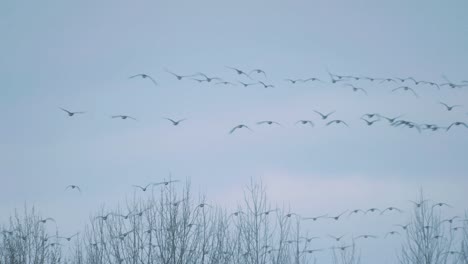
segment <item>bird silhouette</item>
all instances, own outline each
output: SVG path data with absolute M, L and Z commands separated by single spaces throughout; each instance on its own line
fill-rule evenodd
M 243 124 L 240 124 L 236 126 L 230 130 L 229 134 L 232 134 L 235 130 L 243 128 L 249 129 L 252 133 L 254 131 L 247 126 Z
M 308 81 L 313 82 L 319 81 L 317 82 L 323 82 L 323 81 L 317 78 L 313 77 L 310 78 L 309 78 L 302 80 L 302 82 L 306 83 L 304 82 L 310 82 Z
M 312 217 L 307 217 L 301 219 L 303 220 L 311 220 L 316 221 L 321 218 L 326 218 L 329 216 L 326 214 L 324 215 L 323 215 Z
M 224 81 L 221 78 L 217 77 L 208 77 L 206 74 L 199 72 L 195 75 L 198 75 L 204 77 L 207 82 L 212 82 L 213 80 Z
M 343 215 L 349 210 L 347 210 L 345 211 L 340 214 L 335 216 L 327 217 L 327 218 L 331 219 L 335 219 L 333 220 L 338 221 L 342 215 Z
M 348 127 L 350 126 L 344 121 L 342 120 L 333 120 L 329 122 L 325 125 L 328 126 L 332 124 L 342 124 Z
M 365 213 L 366 212 L 360 209 L 355 209 L 351 211 L 348 215 L 348 217 L 352 215 L 353 214 L 359 214 L 357 213 L 362 212 L 364 215 Z
M 372 120 L 370 121 L 363 118 L 360 119 L 364 121 L 365 121 L 368 126 L 371 126 L 376 122 L 380 121 L 380 119 Z
M 112 213 L 108 213 L 105 215 L 103 215 L 95 217 L 95 220 L 100 219 L 104 221 L 108 221 L 107 220 L 110 215 L 112 215 Z
M 175 76 L 177 80 L 182 80 L 182 79 L 195 76 L 194 74 L 192 75 L 179 75 L 175 73 L 170 71 L 171 70 L 165 69 L 166 72 L 174 76 L 174 78 Z
M 304 125 L 308 124 L 312 127 L 314 127 L 314 123 L 310 120 L 300 120 L 295 123 L 296 124 L 300 124 Z
M 253 85 L 257 85 L 260 83 L 243 83 L 245 82 L 238 81 L 238 83 L 239 83 L 245 87 L 247 87 Z
M 44 224 L 50 221 L 56 222 L 54 221 L 56 220 L 50 217 L 47 218 L 38 220 L 37 223 L 40 223 Z
M 412 93 L 415 97 L 419 98 L 419 95 L 411 88 L 407 86 L 400 86 L 400 87 L 393 89 L 392 92 L 393 92 L 403 89 L 401 90 L 408 91 L 412 92 Z
M 452 208 L 452 206 L 446 203 L 442 202 L 437 202 L 439 203 L 435 203 L 432 207 L 432 208 L 436 207 L 440 207 L 444 206 Z
M 225 67 L 232 70 L 233 70 L 239 75 L 244 75 L 250 79 L 252 79 L 249 74 L 248 74 L 242 70 L 240 70 L 240 69 L 228 66 Z
M 291 83 L 292 84 L 296 84 L 296 82 L 303 82 L 303 80 L 301 79 L 285 79 L 285 81 L 287 81 Z
M 70 188 L 73 190 L 74 189 L 75 189 L 79 192 L 81 193 L 81 188 L 79 186 L 75 185 L 68 185 L 66 188 L 66 190 Z
M 446 109 L 448 111 L 452 111 L 453 109 L 454 108 L 458 107 L 462 107 L 462 105 L 449 105 L 443 102 L 439 102 L 439 104 L 443 105 Z
M 175 126 L 179 125 L 180 123 L 186 120 L 188 120 L 184 118 L 184 119 L 177 120 L 177 121 L 170 118 L 163 118 L 169 121 Z
M 455 219 L 460 218 L 459 216 L 454 216 L 454 217 L 447 219 L 442 220 L 440 223 L 448 222 L 448 223 L 452 224 Z
M 303 253 L 307 253 L 311 254 L 315 252 L 323 251 L 323 249 L 307 249 L 302 251 Z
M 337 236 L 329 235 L 327 236 L 338 242 L 346 235 Z
M 273 88 L 276 86 L 269 84 L 265 84 L 264 82 L 260 81 L 257 83 L 260 84 L 264 86 L 264 88 Z
M 252 69 L 254 70 L 250 71 L 249 75 L 251 75 L 253 73 L 259 74 L 263 74 L 266 79 L 267 77 L 266 72 L 260 69 Z
M 351 84 L 344 84 L 347 86 L 352 87 L 352 91 L 354 92 L 358 92 L 360 91 L 364 93 L 366 95 L 368 95 L 367 91 L 363 88 L 357 87 Z
M 144 192 L 146 192 L 149 187 L 154 185 L 154 183 L 151 183 L 147 184 L 147 185 L 143 187 L 138 185 L 133 185 L 133 187 L 140 189 Z
M 268 215 L 272 212 L 274 212 L 278 210 L 276 209 L 272 209 L 268 210 L 264 212 L 259 213 L 258 215 L 263 215 L 267 216 Z
M 223 81 L 215 83 L 215 85 L 221 85 L 219 84 L 223 85 L 227 85 L 236 86 L 236 84 L 228 81 Z
M 391 231 L 386 233 L 384 238 L 386 238 L 390 235 L 391 236 L 398 235 L 402 235 L 397 231 Z
M 281 124 L 275 121 L 267 120 L 265 121 L 261 121 L 257 122 L 258 125 L 267 124 L 267 125 L 271 125 L 275 124 L 281 126 L 282 126 Z
M 366 214 L 370 212 L 372 213 L 375 212 L 380 212 L 381 210 L 377 208 L 371 208 L 367 210 L 366 209 Z
M 73 235 L 68 237 L 64 237 L 58 236 L 58 238 L 64 239 L 68 241 L 71 241 L 71 239 L 79 234 L 79 232 L 74 234 Z
M 70 111 L 63 108 L 58 108 L 60 109 L 65 112 L 66 112 L 69 117 L 71 117 L 78 114 L 82 114 L 87 113 L 82 111 L 74 112 Z
M 380 115 L 379 115 L 380 117 L 385 119 L 391 124 L 392 124 L 399 118 L 403 116 L 404 115 L 401 115 L 391 118 Z
M 399 224 L 394 225 L 402 228 L 402 229 L 406 231 L 406 229 L 407 231 L 410 224 L 403 225 Z
M 146 79 L 147 78 L 151 80 L 156 87 L 158 84 L 152 77 L 146 74 L 141 73 L 143 74 L 138 74 L 128 77 L 131 79 L 135 78 L 140 77 L 143 79 Z
M 389 207 L 388 207 L 383 210 L 382 210 L 380 214 L 382 215 L 383 214 L 387 211 L 395 211 L 400 213 L 404 212 L 402 210 L 395 207 L 391 207 L 393 206 Z
M 451 130 L 449 129 L 453 126 L 465 126 L 463 127 L 468 128 L 468 125 L 466 123 L 457 121 L 458 122 L 455 122 L 450 125 L 446 128 L 446 131 Z
M 320 239 L 320 237 L 300 237 L 300 239 L 304 239 L 307 243 L 309 243 L 313 240 L 316 239 Z
M 374 239 L 378 238 L 378 237 L 374 235 L 364 234 L 365 235 L 360 235 L 354 238 L 357 239 L 355 240 L 362 238 L 366 239 L 370 238 L 374 238 Z
M 127 119 L 131 119 L 136 121 L 138 120 L 133 117 L 126 115 L 115 115 L 110 118 L 116 119 L 114 118 L 119 118 L 123 120 Z
M 336 112 L 336 111 L 329 112 L 328 114 L 324 114 L 318 111 L 314 110 L 314 112 L 320 115 L 322 119 L 322 120 L 326 120 L 329 116 Z
M 167 181 L 164 181 L 152 184 L 156 186 L 158 185 L 162 185 L 166 186 L 172 183 L 175 183 L 180 181 L 178 180 L 171 180 Z

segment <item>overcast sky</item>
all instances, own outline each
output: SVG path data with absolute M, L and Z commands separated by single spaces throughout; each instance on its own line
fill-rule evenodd
M 456 207 L 446 211 L 447 215 L 462 214 L 467 208 L 468 164 L 467 160 L 468 130 L 460 127 L 445 131 L 418 133 L 415 129 L 393 128 L 384 120 L 368 128 L 360 118 L 362 114 L 375 112 L 390 116 L 402 115 L 409 120 L 446 126 L 455 121 L 468 121 L 468 88 L 456 89 L 412 85 L 420 99 L 404 91 L 390 92 L 398 84 L 361 81 L 351 83 L 367 89 L 368 97 L 340 84 L 329 84 L 327 69 L 336 74 L 381 77 L 406 77 L 444 83 L 443 75 L 457 83 L 468 79 L 468 1 L 348 1 L 210 0 L 188 1 L 18 1 L 0 1 L 0 109 L 2 116 L 0 135 L 0 221 L 4 222 L 14 209 L 33 204 L 45 215 L 55 217 L 60 230 L 67 232 L 80 231 L 91 214 L 104 205 L 111 207 L 135 194 L 131 184 L 142 184 L 167 178 L 170 171 L 175 179 L 190 179 L 195 190 L 207 194 L 208 200 L 223 206 L 232 207 L 241 200 L 243 187 L 253 178 L 265 182 L 271 201 L 290 204 L 301 215 L 334 214 L 345 209 L 396 206 L 409 210 L 408 199 L 416 198 L 421 187 L 431 199 L 447 201 Z M 165 67 L 179 74 L 204 73 L 231 81 L 245 80 L 224 66 L 232 66 L 247 70 L 259 68 L 267 72 L 267 79 L 255 76 L 276 88 L 249 87 L 200 84 L 190 80 L 179 81 L 164 71 Z M 368 218 L 339 225 L 324 224 L 319 232 L 376 233 L 383 235 L 395 223 L 407 219 L 405 215 L 385 218 Z M 381 241 L 362 245 L 364 263 L 371 263 L 385 255 L 391 260 L 399 243 Z M 336 110 L 332 117 L 345 120 L 350 127 L 326 125 L 313 110 L 327 112 Z M 289 85 L 284 79 L 318 77 L 328 82 Z M 148 80 L 127 78 L 138 73 L 149 73 L 160 84 L 156 87 Z M 282 123 L 284 127 L 256 126 L 255 121 L 274 120 Z M 240 130 L 230 136 L 229 129 L 241 123 L 249 125 L 254 131 Z M 180 126 L 174 127 L 162 117 L 187 118 Z M 314 128 L 293 125 L 298 119 L 311 119 L 315 124 Z M 465 106 L 448 112 L 438 101 Z M 83 194 L 63 190 L 71 183 L 82 187 Z M 111 115 L 132 115 L 139 121 L 110 119 Z M 70 118 L 59 107 L 87 113 Z

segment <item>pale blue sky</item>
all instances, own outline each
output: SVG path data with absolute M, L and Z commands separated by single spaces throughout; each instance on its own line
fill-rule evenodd
M 61 229 L 71 231 L 81 229 L 90 214 L 103 204 L 113 205 L 133 194 L 132 184 L 141 184 L 162 179 L 171 171 L 176 178 L 190 178 L 194 186 L 222 205 L 230 206 L 241 197 L 243 187 L 251 177 L 264 179 L 273 200 L 289 203 L 303 214 L 334 213 L 350 207 L 369 207 L 393 204 L 409 207 L 405 200 L 415 197 L 422 186 L 431 197 L 450 202 L 457 206 L 453 213 L 467 209 L 468 163 L 466 159 L 468 131 L 461 128 L 448 132 L 426 133 L 388 127 L 383 121 L 368 129 L 359 118 L 363 113 L 376 112 L 392 116 L 403 114 L 410 120 L 446 125 L 454 121 L 468 121 L 468 93 L 466 89 L 438 91 L 428 87 L 417 87 L 420 100 L 409 95 L 389 93 L 393 85 L 373 85 L 365 81 L 357 83 L 369 90 L 369 96 L 359 96 L 341 85 L 319 84 L 290 86 L 283 78 L 327 77 L 326 68 L 336 73 L 388 77 L 405 77 L 442 82 L 443 73 L 454 82 L 468 79 L 468 3 L 464 1 L 247 1 L 77 1 L 7 1 L 0 1 L 0 72 L 2 125 L 0 131 L 0 220 L 25 203 L 35 204 L 43 213 L 57 218 Z M 262 68 L 268 73 L 268 82 L 277 86 L 273 89 L 213 86 L 178 80 L 164 72 L 164 67 L 183 75 L 200 71 L 234 81 L 239 79 L 226 65 L 247 69 Z M 346 120 L 352 128 L 325 127 L 313 109 L 325 111 L 337 110 L 335 117 Z M 128 79 L 132 74 L 149 73 L 161 84 L 157 88 L 145 80 Z M 254 122 L 270 118 L 284 124 L 286 128 L 258 127 Z M 228 135 L 228 130 L 240 123 L 250 124 L 255 131 Z M 317 127 L 309 129 L 292 125 L 298 119 L 312 119 Z M 466 106 L 447 113 L 439 104 L 439 100 Z M 82 196 L 62 191 L 69 184 L 79 184 L 83 190 Z M 179 127 L 173 127 L 161 117 L 189 118 Z M 79 111 L 88 111 L 86 115 L 69 118 L 58 107 Z M 140 122 L 109 119 L 113 114 L 127 114 L 136 117 Z M 370 245 L 392 256 L 394 250 L 382 245 Z M 376 232 L 388 231 L 375 223 Z M 369 260 L 376 256 L 369 251 Z

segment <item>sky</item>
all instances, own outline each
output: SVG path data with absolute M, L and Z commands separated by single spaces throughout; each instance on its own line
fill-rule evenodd
M 0 132 L 0 223 L 24 204 L 37 207 L 43 215 L 53 216 L 63 232 L 80 231 L 91 215 L 104 205 L 111 207 L 135 194 L 134 184 L 143 185 L 166 178 L 189 179 L 196 190 L 206 194 L 213 203 L 230 208 L 242 200 L 243 188 L 253 179 L 263 181 L 270 200 L 291 205 L 301 215 L 331 214 L 356 207 L 381 207 L 393 205 L 409 209 L 408 199 L 416 198 L 421 188 L 431 199 L 446 201 L 455 207 L 446 211 L 447 215 L 462 214 L 467 209 L 468 163 L 466 159 L 468 131 L 462 127 L 431 133 L 388 126 L 385 120 L 368 128 L 360 118 L 363 114 L 375 112 L 390 116 L 404 115 L 406 119 L 419 123 L 435 123 L 444 126 L 456 121 L 468 121 L 468 88 L 455 89 L 424 86 L 413 87 L 421 98 L 400 91 L 391 93 L 396 84 L 361 81 L 351 83 L 367 89 L 368 96 L 356 93 L 342 84 L 330 84 L 327 70 L 337 74 L 387 78 L 411 76 L 419 80 L 445 82 L 442 75 L 456 83 L 468 79 L 468 22 L 466 1 L 376 1 L 366 0 L 348 1 L 210 0 L 188 1 L 21 1 L 5 0 L 0 2 L 0 110 L 3 114 Z M 165 69 L 181 74 L 204 73 L 231 81 L 244 80 L 225 66 L 249 70 L 259 68 L 266 71 L 268 78 L 258 77 L 276 88 L 229 86 L 175 80 Z M 363 223 L 349 222 L 339 226 L 327 226 L 327 232 L 358 233 L 368 231 L 383 232 L 403 215 L 387 219 L 370 218 Z M 364 263 L 372 263 L 383 253 L 390 257 L 394 255 L 398 243 L 382 242 L 362 246 Z M 351 127 L 327 126 L 314 111 L 335 112 L 332 117 L 345 120 Z M 284 79 L 318 77 L 328 82 L 290 85 Z M 156 87 L 148 80 L 128 78 L 139 73 L 149 74 L 159 83 Z M 314 128 L 293 125 L 299 119 L 311 119 L 315 124 Z M 276 120 L 285 127 L 255 125 L 260 120 Z M 241 130 L 229 135 L 229 130 L 239 124 L 247 124 L 255 131 Z M 439 102 L 464 105 L 448 113 Z M 59 107 L 87 113 L 69 118 Z M 110 119 L 110 115 L 132 115 L 139 121 Z M 188 119 L 178 126 L 172 126 L 164 117 Z M 81 195 L 64 189 L 69 184 L 79 185 L 83 191 Z

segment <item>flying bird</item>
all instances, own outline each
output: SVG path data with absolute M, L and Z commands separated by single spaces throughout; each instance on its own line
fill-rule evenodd
M 292 84 L 296 84 L 296 82 L 303 82 L 303 80 L 301 79 L 285 79 L 285 81 L 287 81 L 291 83 Z
M 366 214 L 370 212 L 372 213 L 375 212 L 379 211 L 380 213 L 381 210 L 377 208 L 371 208 L 367 210 L 366 209 Z
M 311 220 L 316 221 L 321 218 L 325 218 L 329 216 L 326 214 L 324 215 L 323 215 L 312 217 L 306 217 L 301 219 L 304 220 Z
M 70 188 L 73 190 L 74 189 L 78 190 L 81 194 L 81 190 L 79 186 L 75 185 L 68 185 L 66 188 L 66 190 Z
M 391 118 L 380 115 L 379 116 L 385 119 L 391 124 L 392 124 L 399 118 L 403 116 L 404 115 L 401 115 Z
M 447 111 L 451 111 L 454 109 L 452 108 L 458 107 L 462 107 L 462 105 L 451 105 L 451 106 L 443 102 L 438 102 L 442 105 L 445 106 L 445 107 Z
M 296 124 L 300 124 L 304 125 L 308 124 L 312 127 L 314 127 L 314 123 L 310 120 L 300 120 L 295 123 Z
M 468 128 L 468 125 L 466 123 L 462 122 L 455 122 L 453 123 L 449 126 L 447 127 L 446 131 L 451 130 L 449 129 L 453 126 L 460 126 L 462 125 L 466 128 Z
M 402 229 L 406 231 L 406 229 L 407 231 L 410 224 L 403 225 L 399 224 L 394 225 L 402 228 Z
M 365 89 L 358 87 L 355 86 L 351 84 L 344 84 L 347 86 L 352 87 L 353 92 L 357 92 L 361 91 L 362 92 L 366 95 L 368 95 L 367 91 Z
M 345 121 L 341 120 L 333 120 L 329 122 L 325 125 L 328 126 L 335 123 L 338 124 L 342 124 L 347 126 L 348 128 L 349 126 Z
M 198 75 L 202 76 L 207 80 L 205 81 L 210 82 L 214 80 L 223 81 L 221 78 L 217 77 L 209 77 L 205 74 L 200 72 L 195 75 Z
M 412 203 L 417 207 L 419 208 L 427 201 L 429 200 L 426 199 L 423 200 L 419 202 L 417 202 L 410 200 L 408 201 Z
M 60 238 L 64 239 L 68 241 L 71 241 L 71 239 L 79 234 L 79 233 L 80 232 L 76 233 L 73 235 L 68 237 L 64 237 L 58 236 L 58 238 Z
M 276 86 L 269 84 L 265 84 L 264 82 L 260 81 L 257 83 L 260 84 L 264 86 L 264 88 L 273 88 Z
M 412 92 L 415 97 L 419 98 L 418 94 L 411 88 L 407 86 L 400 86 L 400 87 L 393 89 L 392 92 L 399 91 L 397 90 L 403 89 L 404 91 L 408 91 Z
M 169 121 L 175 126 L 180 125 L 178 124 L 184 121 L 188 119 L 183 118 L 185 119 L 183 119 L 177 120 L 177 121 L 170 118 L 163 118 Z
M 240 124 L 236 126 L 230 130 L 229 134 L 232 134 L 235 130 L 239 129 L 244 128 L 248 129 L 253 132 L 254 131 L 247 126 L 243 124 Z
M 51 221 L 55 222 L 55 219 L 54 219 L 50 217 L 48 218 L 42 219 L 37 222 L 37 223 L 41 223 L 44 224 L 49 221 Z
M 356 209 L 352 210 L 349 214 L 348 217 L 352 215 L 353 214 L 359 214 L 357 213 L 362 212 L 364 215 L 365 213 L 366 212 L 360 209 Z
M 266 79 L 267 77 L 266 72 L 260 69 L 253 69 L 249 74 L 249 75 L 253 73 L 259 74 L 263 74 Z
M 319 82 L 323 82 L 323 81 L 317 78 L 313 77 L 312 78 L 308 78 L 304 80 L 302 80 L 304 83 L 309 81 L 313 82 L 318 81 Z
M 324 114 L 318 111 L 315 110 L 313 111 L 321 116 L 322 120 L 326 120 L 329 116 L 336 112 L 337 111 L 333 111 L 327 114 Z
M 219 85 L 222 84 L 223 85 L 227 85 L 236 86 L 236 84 L 228 81 L 223 81 L 215 83 L 215 85 Z
M 338 243 L 345 235 L 340 236 L 336 237 L 338 236 L 329 235 L 327 236 L 337 241 Z
M 83 114 L 86 112 L 81 111 L 77 112 L 73 112 L 65 109 L 63 108 L 58 108 L 60 109 L 68 114 L 68 116 L 72 117 L 73 116 L 77 114 Z
M 445 206 L 448 207 L 453 208 L 452 206 L 448 204 L 443 202 L 438 202 L 440 203 L 436 203 L 431 207 L 433 208 L 438 206 L 439 207 Z
M 365 238 L 363 239 L 374 238 L 374 239 L 378 238 L 377 236 L 373 235 L 363 234 L 365 235 L 361 235 L 354 238 L 356 239 Z
M 136 121 L 138 120 L 133 117 L 126 115 L 114 115 L 116 116 L 111 116 L 111 118 L 119 118 L 123 120 L 127 119 L 131 119 Z
M 156 87 L 158 84 L 152 77 L 146 74 L 138 74 L 136 75 L 128 77 L 130 78 L 130 79 L 138 77 L 142 77 L 140 78 L 145 79 L 147 78 L 151 80 Z
M 454 216 L 454 217 L 447 219 L 444 220 L 439 223 L 442 223 L 447 222 L 451 224 L 452 224 L 455 219 L 460 218 L 459 216 Z
M 263 214 L 267 216 L 268 215 L 272 212 L 274 212 L 278 210 L 276 209 L 270 209 L 272 210 L 268 210 L 264 212 L 262 212 L 258 215 L 262 215 Z
M 138 185 L 133 185 L 133 187 L 140 189 L 144 192 L 146 192 L 149 187 L 155 185 L 152 183 L 151 183 L 147 184 L 147 185 L 143 187 Z
M 179 180 L 168 180 L 170 181 L 165 181 L 152 184 L 156 186 L 158 185 L 162 185 L 166 186 L 172 183 L 179 182 Z
M 259 125 L 266 124 L 271 125 L 275 124 L 281 126 L 282 126 L 281 124 L 275 121 L 267 120 L 265 121 L 260 121 L 256 123 Z
M 247 86 L 256 85 L 260 83 L 246 83 L 239 81 L 237 82 L 241 84 L 245 87 L 249 87 Z
M 309 243 L 313 240 L 315 239 L 319 239 L 321 237 L 300 237 L 300 239 L 304 239 L 307 243 Z
M 380 119 L 372 120 L 370 121 L 366 119 L 362 118 L 360 119 L 364 121 L 365 121 L 368 126 L 371 126 L 376 122 L 380 121 Z
M 96 219 L 100 219 L 104 221 L 108 221 L 107 220 L 110 215 L 112 215 L 112 213 L 108 213 L 105 215 L 95 217 L 95 221 Z
M 393 206 L 385 208 L 383 211 L 382 210 L 380 214 L 382 215 L 383 214 L 387 211 L 396 211 L 400 213 L 404 212 L 402 210 L 395 207 L 391 207 Z
M 390 234 L 390 236 L 397 235 L 402 235 L 397 231 L 391 231 L 386 233 L 384 238 L 387 238 Z
M 183 80 L 181 79 L 186 78 L 196 76 L 194 75 L 179 75 L 170 71 L 167 69 L 165 69 L 166 72 L 174 76 L 174 78 L 175 76 L 177 80 Z
M 340 214 L 336 216 L 327 217 L 327 218 L 331 219 L 335 219 L 333 220 L 338 221 L 342 215 L 343 215 L 349 210 L 347 210 L 345 211 Z
M 232 67 L 227 66 L 225 67 L 233 70 L 239 75 L 244 75 L 248 77 L 250 79 L 252 79 L 249 74 L 248 74 L 242 70 Z
M 323 251 L 323 249 L 309 249 L 301 251 L 304 253 L 308 253 L 311 254 L 315 252 Z

